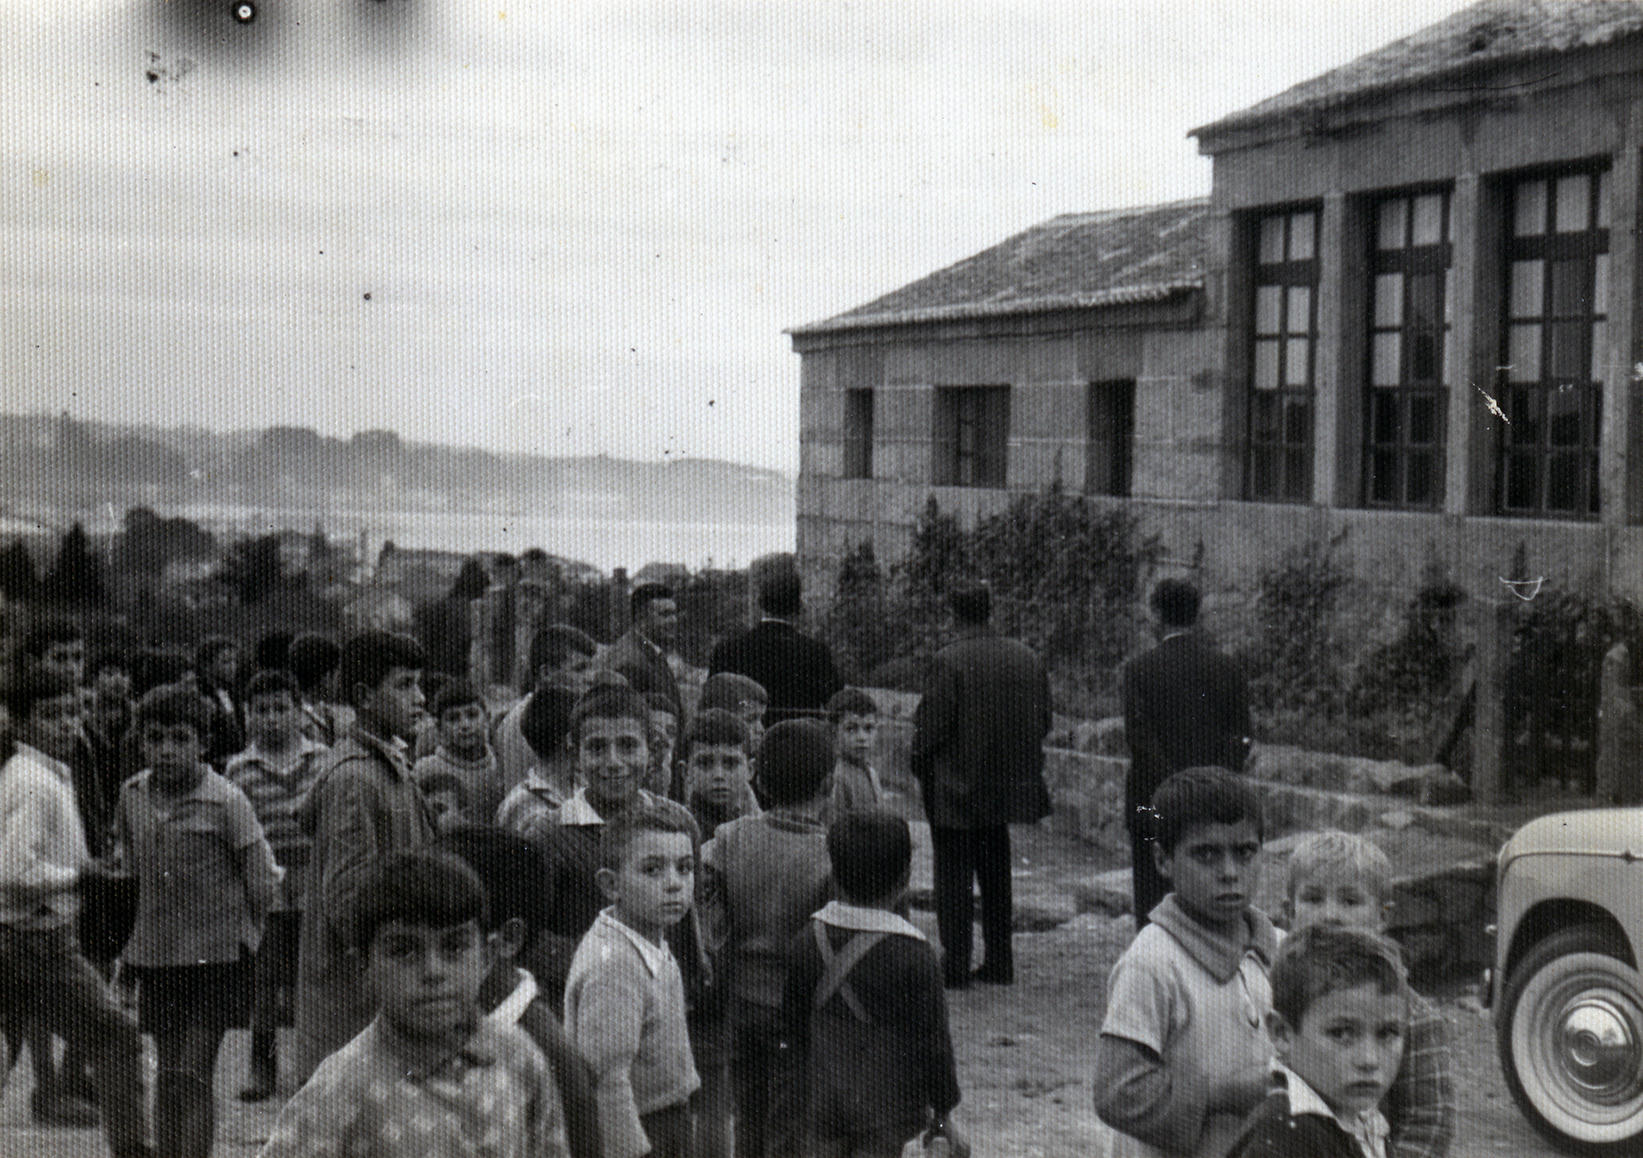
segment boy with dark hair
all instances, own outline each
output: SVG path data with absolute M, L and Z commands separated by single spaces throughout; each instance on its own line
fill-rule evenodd
M 492 824 L 504 796 L 503 783 L 496 756 L 488 741 L 488 713 L 483 700 L 471 684 L 462 679 L 450 679 L 443 684 L 433 700 L 431 713 L 437 730 L 438 744 L 433 754 L 421 758 L 414 764 L 413 777 L 426 789 L 427 777 L 441 774 L 453 777 L 462 788 L 472 821 L 483 824 Z
M 1275 1086 L 1249 1120 L 1228 1158 L 1386 1158 L 1388 1126 L 1378 1107 L 1398 1071 L 1408 1026 L 1410 995 L 1397 947 L 1372 932 L 1343 926 L 1313 925 L 1295 932 L 1285 940 L 1271 971 L 1273 1007 L 1266 1020 L 1278 1061 Z
M 1095 1102 L 1115 1155 L 1226 1154 L 1245 1116 L 1262 1098 L 1272 1049 L 1260 1026 L 1272 1003 L 1268 977 L 1278 938 L 1268 918 L 1251 904 L 1258 882 L 1263 828 L 1259 797 L 1247 781 L 1221 768 L 1196 768 L 1174 774 L 1160 786 L 1151 800 L 1155 864 L 1172 889 L 1112 969 L 1096 1064 Z
M 663 693 L 651 692 L 645 696 L 651 715 L 650 742 L 650 757 L 645 786 L 652 793 L 675 799 L 676 782 L 679 778 L 675 756 L 681 728 L 681 719 L 673 702 Z
M 294 678 L 282 670 L 258 671 L 248 683 L 245 701 L 250 742 L 246 749 L 229 760 L 224 776 L 245 794 L 284 874 L 273 909 L 268 913 L 263 939 L 253 965 L 252 1033 L 247 1082 L 238 1095 L 243 1101 L 262 1101 L 274 1094 L 278 1076 L 277 1029 L 290 1023 L 297 976 L 298 944 L 305 876 L 313 842 L 297 820 L 298 811 L 323 768 L 327 749 L 303 734 L 298 690 Z
M 60 1035 L 90 1062 L 94 1090 L 109 1147 L 116 1158 L 149 1156 L 138 1028 L 114 1001 L 102 979 L 80 951 L 75 928 L 80 909 L 80 885 L 97 871 L 88 851 L 66 757 L 72 755 L 79 732 L 81 705 L 78 689 L 70 679 L 38 670 L 24 673 L 7 689 L 5 704 L 16 741 L 0 772 L 0 1020 L 11 1021 L 25 1001 L 45 1031 Z
M 563 686 L 573 689 L 573 698 L 585 692 L 589 684 L 598 645 L 587 633 L 568 624 L 557 623 L 538 630 L 531 639 L 527 660 L 530 683 L 521 690 L 524 697 L 496 721 L 492 736 L 505 791 L 511 791 L 526 775 L 534 760 L 534 754 L 523 734 L 524 714 L 537 693 L 550 686 Z
M 955 1157 L 969 1152 L 952 1116 L 960 1097 L 940 965 L 921 931 L 898 915 L 911 869 L 912 842 L 906 821 L 891 813 L 879 811 L 846 814 L 827 830 L 826 848 L 840 898 L 825 905 L 793 939 L 782 1001 L 781 1085 L 784 1133 L 773 1152 L 895 1158 L 914 1137 L 945 1137 Z
M 482 1016 L 478 999 L 494 960 L 484 929 L 488 922 L 485 890 L 472 869 L 455 855 L 425 849 L 390 853 L 363 874 L 349 928 L 366 984 L 380 1002 L 375 1018 L 344 1046 L 330 1055 L 281 1111 L 261 1158 L 367 1154 L 383 1158 L 416 1158 L 483 1151 L 504 1158 L 568 1154 L 558 1091 L 547 1061 L 521 1028 Z
M 703 850 L 703 922 L 726 975 L 732 1076 L 737 1111 L 736 1152 L 739 1158 L 763 1158 L 770 1150 L 774 1129 L 773 1077 L 779 1060 L 781 1007 L 789 947 L 808 919 L 833 896 L 826 832 L 819 820 L 832 767 L 832 740 L 827 724 L 810 720 L 790 720 L 777 725 L 766 737 L 761 773 L 771 811 L 725 822 Z
M 227 636 L 209 636 L 195 650 L 194 669 L 198 688 L 213 708 L 206 757 L 215 769 L 222 769 L 229 757 L 243 749 L 246 741 L 241 702 L 237 693 L 241 653 L 239 644 Z
M 757 815 L 761 810 L 750 787 L 749 733 L 742 721 L 725 709 L 709 708 L 697 713 L 684 737 L 681 754 L 686 803 L 701 830 L 704 841 L 711 840 L 719 825 L 739 817 Z
M 352 1039 L 369 1023 L 375 1010 L 375 996 L 361 983 L 354 954 L 353 919 L 363 882 L 382 857 L 430 843 L 435 833 L 432 817 L 406 759 L 406 744 L 414 737 L 423 701 L 419 679 L 424 652 L 410 636 L 369 630 L 349 640 L 342 652 L 338 675 L 357 717 L 350 732 L 336 747 L 300 811 L 299 821 L 314 840 L 302 913 L 296 1017 L 297 1075 L 303 1081 L 326 1055 Z
M 208 1158 L 215 1134 L 214 1073 L 221 1041 L 228 1028 L 245 1023 L 251 957 L 258 949 L 266 916 L 276 901 L 281 873 L 245 793 L 208 767 L 205 757 L 209 723 L 208 705 L 192 687 L 178 683 L 152 690 L 137 705 L 135 724 L 148 767 L 124 785 L 115 816 L 116 860 L 137 878 L 137 911 L 130 938 L 120 956 L 138 979 L 139 1027 L 154 1038 L 157 1063 L 154 1118 L 156 1150 L 169 1158 Z
M 635 806 L 652 807 L 676 816 L 692 835 L 693 846 L 699 845 L 695 824 L 683 806 L 648 793 L 641 785 L 648 766 L 649 709 L 642 695 L 622 684 L 596 684 L 578 702 L 571 717 L 571 735 L 582 783 L 558 811 L 557 823 L 542 833 L 540 840 L 546 867 L 544 895 L 548 921 L 532 967 L 546 983 L 550 1002 L 560 1001 L 572 954 L 603 908 L 604 893 L 598 882 L 600 840 L 606 824 Z
M 543 914 L 538 884 L 542 874 L 541 854 L 522 836 L 492 826 L 466 826 L 442 834 L 436 847 L 456 854 L 472 868 L 484 886 L 488 899 L 488 918 L 483 927 L 496 959 L 479 992 L 479 1007 L 496 1022 L 519 1025 L 538 1046 L 550 1064 L 561 1095 L 571 1158 L 601 1158 L 593 1069 L 568 1038 L 560 1022 L 543 999 L 534 976 L 515 962 L 529 951 L 541 929 Z
M 337 643 L 325 635 L 309 632 L 297 635 L 288 649 L 288 667 L 298 684 L 304 721 L 303 731 L 312 739 L 328 747 L 333 746 L 346 732 L 335 706 L 329 702 L 334 695 L 334 679 L 340 660 L 341 651 Z
M 605 668 L 623 676 L 633 688 L 641 693 L 662 692 L 676 705 L 676 714 L 683 716 L 683 702 L 667 653 L 675 646 L 679 627 L 679 608 L 672 589 L 661 583 L 642 583 L 635 587 L 630 597 L 632 625 L 605 653 L 602 663 Z
M 130 663 L 125 652 L 105 651 L 97 656 L 88 670 L 88 701 L 84 730 L 104 804 L 111 814 L 125 776 L 122 761 L 123 746 L 131 725 L 135 704 Z
M 576 756 L 570 745 L 570 719 L 579 696 L 569 685 L 550 685 L 534 692 L 527 702 L 520 727 L 534 758 L 521 782 L 511 789 L 497 811 L 497 825 L 537 842 L 557 821 L 558 811 L 577 789 Z
M 751 759 L 756 759 L 764 736 L 764 720 L 770 698 L 761 684 L 747 676 L 729 672 L 711 674 L 705 682 L 697 708 L 698 712 L 713 709 L 726 710 L 740 718 L 747 728 L 749 735 L 748 751 Z
M 859 688 L 847 687 L 834 695 L 827 703 L 828 718 L 834 730 L 836 756 L 829 802 L 822 820 L 827 823 L 849 812 L 876 809 L 885 806 L 885 795 L 878 773 L 871 763 L 878 732 L 878 708 L 872 697 Z
M 625 810 L 603 829 L 597 880 L 610 905 L 599 914 L 576 950 L 565 990 L 566 1029 L 595 1069 L 602 1144 L 610 1158 L 687 1158 L 691 1141 L 690 1098 L 700 1084 L 691 1056 L 682 976 L 663 934 L 684 919 L 692 902 L 696 861 L 695 836 L 691 823 L 674 808 L 646 805 Z

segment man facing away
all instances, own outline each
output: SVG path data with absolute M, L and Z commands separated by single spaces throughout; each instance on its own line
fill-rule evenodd
M 1043 777 L 1043 741 L 1051 725 L 1051 707 L 1047 673 L 1038 656 L 1024 643 L 998 635 L 991 627 L 991 593 L 979 584 L 959 587 L 949 597 L 958 637 L 935 654 L 926 688 L 915 713 L 910 767 L 921 784 L 934 854 L 934 899 L 943 954 L 944 983 L 951 989 L 969 985 L 973 911 L 972 880 L 980 885 L 985 959 L 974 979 L 999 984 L 1013 983 L 1011 874 L 1009 823 L 1033 823 L 1050 813 L 1049 797 Z
M 1216 650 L 1197 627 L 1200 598 L 1198 590 L 1188 581 L 1167 578 L 1156 585 L 1150 599 L 1160 639 L 1156 647 L 1126 662 L 1122 676 L 1126 737 L 1133 761 L 1125 783 L 1125 817 L 1132 848 L 1132 872 L 1136 923 L 1144 926 L 1149 912 L 1168 892 L 1168 884 L 1155 870 L 1145 810 L 1158 786 L 1173 773 L 1191 767 L 1221 767 L 1238 770 L 1244 767 L 1250 723 L 1247 692 L 1242 672 L 1233 661 Z
M 843 687 L 828 645 L 801 632 L 796 625 L 803 612 L 801 579 L 794 571 L 784 569 L 763 576 L 759 585 L 760 623 L 721 642 L 711 654 L 710 673 L 730 672 L 746 676 L 764 686 L 769 698 L 766 720 L 769 727 L 790 718 L 822 718 L 829 698 Z

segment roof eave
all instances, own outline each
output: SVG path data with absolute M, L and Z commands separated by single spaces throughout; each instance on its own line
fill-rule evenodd
M 997 318 L 1163 301 L 1180 294 L 1202 290 L 1204 281 L 1200 278 L 1112 288 L 1088 293 L 1057 295 L 997 302 L 964 303 L 834 318 L 790 328 L 783 332 L 790 336 L 799 337 L 896 326 Z

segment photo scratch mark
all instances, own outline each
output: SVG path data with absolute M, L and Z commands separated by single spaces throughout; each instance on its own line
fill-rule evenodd
M 1500 582 L 1515 596 L 1523 602 L 1531 602 L 1539 593 L 1544 581 L 1544 576 L 1531 579 L 1508 579 L 1500 576 Z
M 1485 399 L 1490 412 L 1510 426 L 1510 420 L 1498 404 L 1497 400 L 1482 388 L 1474 386 Z

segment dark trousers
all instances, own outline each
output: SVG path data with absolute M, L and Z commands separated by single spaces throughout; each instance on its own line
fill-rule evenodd
M 778 1102 L 777 1082 L 780 1076 L 782 1025 L 780 1010 L 733 999 L 730 1006 L 732 1045 L 730 1069 L 734 1091 L 735 1113 L 735 1158 L 762 1158 L 773 1153 L 772 1143 L 778 1132 L 773 1116 Z
M 641 1115 L 640 1121 L 650 1144 L 649 1158 L 690 1158 L 693 1132 L 693 1121 L 688 1105 L 682 1103 Z
M 1170 890 L 1170 882 L 1159 873 L 1153 852 L 1154 842 L 1143 826 L 1133 823 L 1128 826 L 1131 848 L 1132 888 L 1135 922 L 1138 930 L 1148 924 L 1148 915 Z
M 0 994 L 23 995 L 36 1018 L 88 1060 L 110 1150 L 118 1157 L 147 1154 L 147 1121 L 141 1072 L 141 1045 L 136 1024 L 114 1001 L 103 979 L 81 953 L 73 925 L 41 930 L 26 930 L 0 925 Z
M 969 829 L 931 827 L 934 860 L 934 900 L 939 936 L 942 944 L 944 979 L 951 984 L 968 980 L 970 972 L 974 911 L 973 882 L 980 884 L 985 965 L 992 971 L 1007 974 L 1013 970 L 1011 931 L 1013 908 L 1011 882 L 1011 855 L 1008 825 L 1001 824 L 992 827 Z

